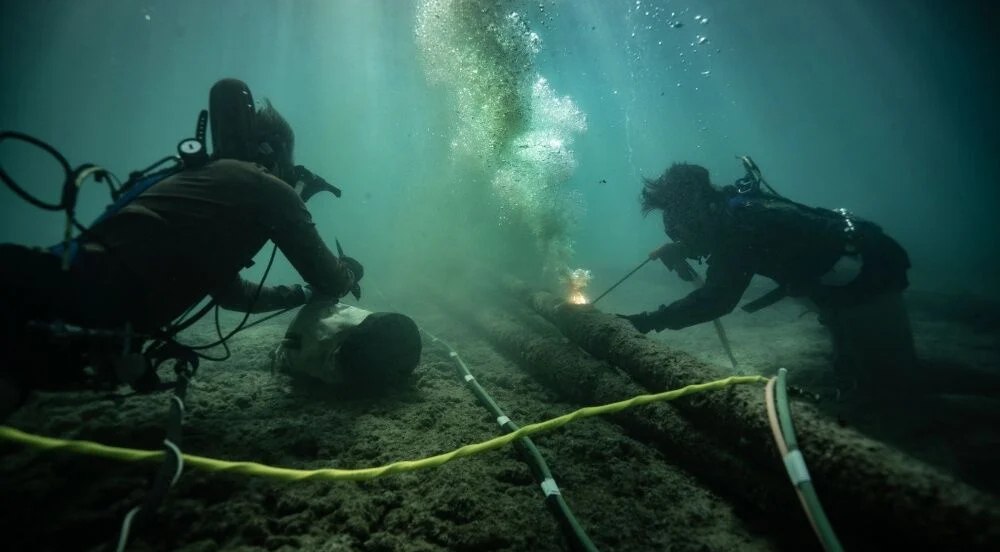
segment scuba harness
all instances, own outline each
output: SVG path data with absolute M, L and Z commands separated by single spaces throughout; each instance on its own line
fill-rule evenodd
M 783 197 L 770 186 L 763 177 L 760 169 L 750 156 L 746 155 L 738 156 L 746 171 L 744 176 L 736 180 L 734 186 L 736 190 L 740 195 L 749 196 L 758 196 L 762 194 L 761 187 L 765 187 L 770 194 L 779 197 Z
M 760 169 L 749 155 L 738 156 L 744 168 L 746 175 L 736 180 L 732 188 L 737 193 L 726 202 L 731 209 L 747 206 L 756 200 L 777 200 L 825 217 L 836 216 L 844 223 L 842 228 L 844 245 L 842 257 L 860 257 L 859 252 L 856 219 L 848 210 L 841 208 L 832 210 L 807 206 L 788 199 L 777 192 L 763 177 Z M 792 294 L 786 284 L 779 284 L 776 288 L 743 305 L 740 309 L 748 313 L 753 313 L 767 307 Z M 860 271 L 860 259 L 854 268 Z
M 758 166 L 749 155 L 736 156 L 741 162 L 745 171 L 745 175 L 735 181 L 733 187 L 738 194 L 727 201 L 730 208 L 747 205 L 754 199 L 764 198 L 770 196 L 783 199 L 765 180 Z M 785 286 L 779 285 L 778 287 L 751 301 L 742 306 L 741 309 L 748 313 L 753 313 L 777 302 L 787 296 L 788 292 Z M 762 192 L 762 187 L 766 188 L 767 192 Z
M 275 149 L 267 142 L 255 143 L 255 108 L 252 94 L 244 82 L 236 79 L 222 79 L 211 88 L 208 110 L 199 111 L 194 137 L 181 140 L 177 146 L 177 154 L 166 156 L 146 167 L 132 172 L 124 183 L 108 170 L 90 163 L 72 169 L 66 158 L 52 146 L 30 135 L 13 131 L 0 131 L 0 143 L 6 140 L 25 142 L 46 152 L 57 162 L 65 175 L 58 203 L 47 202 L 32 195 L 15 181 L 0 164 L 0 178 L 18 197 L 41 210 L 65 212 L 65 226 L 62 242 L 45 249 L 60 260 L 60 269 L 69 271 L 82 253 L 83 239 L 90 237 L 89 228 L 118 213 L 140 195 L 165 179 L 182 171 L 199 168 L 216 159 L 229 158 L 268 164 Z M 161 384 L 156 369 L 171 354 L 178 364 L 187 363 L 196 371 L 198 359 L 224 360 L 230 356 L 227 341 L 237 333 L 287 311 L 279 311 L 248 324 L 249 312 L 258 299 L 276 255 L 276 245 L 244 317 L 235 329 L 224 336 L 219 321 L 218 307 L 212 299 L 192 314 L 196 304 L 166 327 L 147 334 L 136 333 L 128 324 L 118 329 L 90 329 L 66 324 L 59 320 L 29 323 L 30 330 L 43 332 L 59 343 L 79 342 L 85 344 L 100 340 L 103 350 L 117 350 L 112 368 L 98 375 L 98 384 L 127 383 L 138 393 L 172 389 L 177 383 Z M 107 184 L 112 203 L 87 227 L 77 219 L 77 202 L 82 185 L 89 179 Z M 300 164 L 284 177 L 305 202 L 319 192 L 327 191 L 340 198 L 342 191 Z M 207 315 L 214 308 L 218 340 L 204 345 L 184 345 L 175 340 L 176 335 Z M 199 351 L 224 346 L 225 356 L 212 358 Z M 207 143 L 209 119 L 211 122 L 212 156 L 208 152 Z

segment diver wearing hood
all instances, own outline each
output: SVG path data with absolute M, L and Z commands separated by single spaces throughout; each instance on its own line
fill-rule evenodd
M 340 192 L 293 162 L 294 134 L 286 120 L 266 101 L 258 110 L 245 83 L 229 78 L 214 85 L 210 97 L 213 155 L 162 178 L 81 234 L 71 266 L 61 266 L 59 256 L 48 251 L 9 244 L 1 245 L 0 305 L 3 341 L 0 376 L 21 390 L 86 387 L 81 361 L 86 365 L 95 351 L 72 351 L 73 358 L 63 358 L 44 337 L 35 336 L 26 326 L 52 323 L 76 325 L 89 330 L 129 328 L 137 335 L 158 335 L 208 295 L 219 307 L 244 312 L 265 312 L 303 305 L 313 292 L 336 300 L 351 292 L 360 297 L 361 264 L 354 259 L 335 255 L 320 237 L 304 201 L 321 189 Z M 239 274 L 270 239 L 309 285 L 267 287 L 246 281 Z
M 300 305 L 307 299 L 304 287 L 263 287 L 257 295 L 257 285 L 239 277 L 239 271 L 247 266 L 268 240 L 272 240 L 302 277 L 315 291 L 338 298 L 350 291 L 361 271 L 356 261 L 338 258 L 321 239 L 302 198 L 283 178 L 291 177 L 294 136 L 289 125 L 268 102 L 256 113 L 255 140 L 261 152 L 255 157 L 218 159 L 198 168 L 185 170 L 156 184 L 116 214 L 91 228 L 84 243 L 85 251 L 107 252 L 108 270 L 119 271 L 131 297 L 126 318 L 141 330 L 164 326 L 209 293 L 222 308 L 240 311 L 263 312 Z
M 684 259 L 708 259 L 705 285 L 681 299 L 652 312 L 623 316 L 642 333 L 683 328 L 715 319 L 734 310 L 754 275 L 766 276 L 778 283 L 777 289 L 743 306 L 743 311 L 754 312 L 787 296 L 809 299 L 818 309 L 821 323 L 832 332 L 836 367 L 859 379 L 883 378 L 899 374 L 916 363 L 912 335 L 901 292 L 908 287 L 906 272 L 910 265 L 906 251 L 876 225 L 841 209 L 829 210 L 801 205 L 774 193 L 760 191 L 760 172 L 749 158 L 743 158 L 749 176 L 721 190 L 712 185 L 706 168 L 691 164 L 674 164 L 657 179 L 646 181 L 642 193 L 642 213 L 661 210 L 665 233 L 673 241 L 650 254 L 684 277 Z

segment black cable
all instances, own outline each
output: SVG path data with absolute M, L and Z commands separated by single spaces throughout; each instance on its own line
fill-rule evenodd
M 65 157 L 50 145 L 38 139 L 22 133 L 10 131 L 0 132 L 0 142 L 7 139 L 13 139 L 26 142 L 39 148 L 53 156 L 60 165 L 65 175 L 63 190 L 68 186 L 75 185 L 71 182 L 73 171 Z M 0 164 L 0 178 L 14 193 L 27 202 L 40 209 L 52 211 L 64 210 L 66 206 L 61 198 L 59 203 L 48 203 L 37 198 L 29 193 L 15 182 Z
M 128 179 L 124 184 L 119 186 L 117 194 L 112 197 L 115 201 L 123 194 L 132 188 L 138 182 L 148 176 L 150 172 L 168 162 L 175 162 L 175 166 L 167 170 L 173 170 L 179 166 L 180 159 L 176 156 L 171 155 L 160 159 L 144 169 L 131 172 Z
M 529 437 L 523 437 L 515 441 L 515 446 L 524 457 L 535 479 L 545 494 L 545 502 L 550 511 L 557 520 L 573 551 L 596 552 L 598 550 L 578 521 L 563 497 L 544 458 Z M 433 341 L 440 343 L 449 351 L 449 356 L 454 360 L 458 373 L 468 385 L 481 404 L 490 411 L 502 429 L 509 433 L 517 431 L 520 427 L 502 412 L 499 406 L 478 382 L 456 351 L 445 342 L 422 329 Z
M 187 322 L 187 318 L 199 303 L 192 303 L 182 314 L 175 318 L 173 322 L 167 328 L 174 328 L 178 327 Z
M 219 341 L 216 343 L 221 345 L 224 349 L 224 354 L 220 357 L 213 357 L 205 353 L 198 352 L 191 349 L 199 358 L 216 362 L 221 362 L 231 358 L 231 351 L 226 340 L 234 334 L 224 337 L 222 336 L 222 332 L 219 313 L 220 313 L 220 307 L 215 306 L 214 313 L 214 324 Z
M 171 325 L 165 332 L 166 336 L 170 338 L 174 337 L 180 332 L 188 328 L 201 319 L 214 307 L 217 306 L 215 300 L 211 300 L 197 312 L 189 318 L 185 319 L 184 318 L 198 303 L 193 304 L 181 317 L 182 321 Z
M 241 332 L 268 321 L 274 318 L 287 313 L 299 307 L 300 306 L 292 306 L 270 314 L 247 324 L 238 330 Z M 196 353 L 202 360 L 219 361 L 227 360 L 230 356 L 228 347 L 225 357 L 212 357 L 202 353 Z M 217 315 L 216 317 L 216 328 L 217 334 L 221 337 L 221 331 Z M 227 345 L 221 340 L 217 343 L 220 345 Z M 215 304 L 213 303 L 206 306 L 211 307 Z M 218 307 L 216 307 L 216 313 L 218 313 Z M 197 314 L 195 318 L 201 318 Z M 177 343 L 181 346 L 185 346 L 184 345 Z
M 214 342 L 207 344 L 194 346 L 186 345 L 183 346 L 193 351 L 199 351 L 223 345 L 237 333 L 247 328 L 246 324 L 251 314 L 252 309 L 258 300 L 273 264 L 278 246 L 274 245 L 269 260 L 263 275 L 258 284 L 253 297 L 248 305 L 243 318 L 237 326 L 224 337 L 221 334 L 221 327 L 218 322 L 218 311 L 216 311 L 216 321 L 217 329 L 220 339 Z
M 293 307 L 288 307 L 279 311 L 270 314 L 249 324 L 242 329 L 245 330 L 255 326 L 279 316 L 299 307 L 298 305 Z

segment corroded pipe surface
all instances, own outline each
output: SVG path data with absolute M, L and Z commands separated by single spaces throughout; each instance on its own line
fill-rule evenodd
M 793 417 L 799 440 L 817 490 L 835 528 L 858 535 L 869 535 L 874 542 L 927 549 L 1000 550 L 1000 507 L 996 499 L 882 443 L 866 437 L 827 418 L 806 403 L 793 402 Z M 682 352 L 674 351 L 638 333 L 625 321 L 592 308 L 568 306 L 553 294 L 529 289 L 519 282 L 505 282 L 506 292 L 519 298 L 560 330 L 567 338 L 593 356 L 618 367 L 647 389 L 660 391 L 718 378 L 720 372 Z M 764 469 L 782 470 L 781 462 L 775 455 L 764 411 L 762 391 L 739 386 L 719 393 L 702 394 L 671 403 L 693 426 L 706 431 L 731 447 L 738 455 Z
M 658 448 L 669 462 L 691 474 L 703 485 L 736 506 L 741 515 L 760 531 L 773 535 L 783 548 L 803 550 L 815 542 L 792 488 L 786 484 L 784 474 L 775 471 L 763 472 L 737 456 L 713 437 L 696 429 L 669 403 L 655 403 L 636 409 L 630 409 L 609 417 L 635 439 Z M 611 403 L 648 392 L 616 368 L 587 354 L 560 334 L 555 327 L 522 305 L 513 304 L 503 309 L 479 305 L 474 312 L 442 298 L 452 312 L 466 320 L 501 352 L 513 359 L 536 380 L 565 401 L 585 405 Z

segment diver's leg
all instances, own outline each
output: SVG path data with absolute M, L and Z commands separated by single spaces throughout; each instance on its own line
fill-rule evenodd
M 838 345 L 841 349 L 847 369 L 855 375 L 863 386 L 884 388 L 889 392 L 907 387 L 915 374 L 916 358 L 910 320 L 900 292 L 891 292 L 875 296 L 860 305 L 836 308 L 840 341 Z
M 55 347 L 43 329 L 30 327 L 35 323 L 44 325 L 64 317 L 78 291 L 77 286 L 68 272 L 61 269 L 59 258 L 45 251 L 9 244 L 1 244 L 0 251 L 0 315 L 3 325 L 0 332 L 0 376 L 7 381 L 4 392 L 9 395 L 16 389 L 21 400 L 32 389 L 57 389 L 81 377 L 78 353 L 66 347 Z
M 852 368 L 857 362 L 851 355 L 852 351 L 847 345 L 847 331 L 841 308 L 826 306 L 819 310 L 818 322 L 829 332 L 832 348 L 832 363 L 834 371 L 839 378 L 847 381 L 855 377 Z

